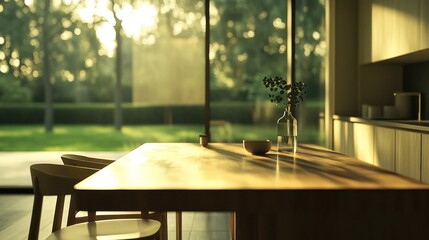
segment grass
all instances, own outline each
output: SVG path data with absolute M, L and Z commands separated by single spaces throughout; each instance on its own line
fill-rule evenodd
M 57 125 L 52 133 L 45 133 L 44 129 L 42 125 L 4 125 L 0 127 L 0 151 L 83 151 L 127 151 L 133 149 L 145 142 L 172 142 L 176 141 L 185 142 L 189 142 L 197 140 L 202 128 L 202 127 L 193 125 L 187 126 L 167 126 L 163 125 L 137 126 L 127 126 L 123 127 L 122 132 L 118 132 L 111 126 L 77 125 Z
M 205 131 L 203 125 L 154 125 L 132 126 L 124 126 L 121 132 L 116 132 L 112 126 L 102 125 L 56 125 L 52 133 L 45 133 L 44 129 L 42 125 L 0 125 L 0 151 L 129 151 L 146 142 L 193 142 L 197 143 L 200 135 Z M 275 140 L 276 132 L 276 126 L 263 126 L 226 124 L 228 125 L 212 126 L 211 130 L 213 142 L 240 142 L 244 139 L 266 139 Z M 317 138 L 317 131 L 307 131 L 299 137 L 300 142 L 312 142 L 311 139 Z

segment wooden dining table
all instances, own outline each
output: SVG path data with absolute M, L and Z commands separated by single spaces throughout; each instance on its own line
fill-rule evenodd
M 130 210 L 171 211 L 218 211 L 235 212 L 236 220 L 235 238 L 239 240 L 304 239 L 429 239 L 429 186 L 411 179 L 316 145 L 299 145 L 296 153 L 279 153 L 274 149 L 263 155 L 253 155 L 244 150 L 242 144 L 228 143 L 211 143 L 206 147 L 191 143 L 145 143 L 116 161 L 75 186 L 77 208 L 81 210 L 97 211 L 101 210 L 114 211 Z

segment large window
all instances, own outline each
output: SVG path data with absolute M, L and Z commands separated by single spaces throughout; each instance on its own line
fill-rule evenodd
M 95 137 L 109 132 L 107 139 L 114 139 L 111 145 L 99 150 L 129 150 L 144 142 L 157 141 L 197 142 L 199 134 L 204 133 L 205 107 L 210 105 L 210 130 L 213 142 L 239 142 L 243 139 L 276 139 L 276 121 L 283 111 L 268 101 L 268 93 L 261 83 L 264 76 L 287 76 L 287 1 L 260 0 L 167 0 L 163 1 L 143 0 L 136 1 L 56 0 L 49 1 L 21 0 L 10 0 L 0 3 L 0 91 L 1 131 L 12 129 L 16 132 L 32 131 L 30 135 L 40 137 L 40 142 L 48 142 L 55 145 L 39 149 L 31 142 L 16 144 L 5 138 L 9 133 L 2 134 L 0 150 L 14 150 L 16 146 L 30 150 L 70 150 L 73 142 L 79 142 L 75 150 L 86 150 L 97 145 L 90 145 L 91 139 L 86 136 L 82 139 L 70 139 L 69 143 L 48 140 L 57 137 L 65 138 L 68 133 L 80 133 L 73 126 L 97 126 Z M 323 143 L 319 120 L 324 108 L 324 56 L 325 52 L 324 29 L 324 0 L 304 0 L 296 1 L 295 62 L 296 81 L 307 82 L 307 94 L 298 114 L 299 126 L 299 142 Z M 207 56 L 209 60 L 210 97 L 208 105 L 205 99 L 205 60 Z M 206 5 L 209 4 L 210 28 L 206 29 Z M 205 47 L 208 42 L 210 48 L 206 57 Z M 86 132 L 91 131 L 85 128 L 79 131 Z M 206 32 L 210 37 L 206 43 Z
M 211 1 L 210 56 L 211 77 L 210 81 L 211 99 L 211 132 L 213 141 L 239 142 L 243 139 L 269 139 L 274 140 L 276 136 L 276 119 L 281 116 L 274 105 L 268 102 L 268 95 L 262 83 L 263 76 L 279 76 L 286 77 L 287 72 L 286 43 L 287 32 L 286 23 L 287 16 L 286 1 L 272 1 L 241 0 L 237 1 Z
M 276 120 L 283 114 L 283 109 L 275 106 L 268 101 L 268 93 L 262 84 L 263 77 L 279 76 L 286 78 L 288 70 L 287 57 L 287 1 L 263 1 L 251 0 L 229 1 L 216 1 L 211 1 L 210 56 L 211 77 L 210 81 L 211 99 L 211 126 L 212 140 L 217 141 L 238 142 L 246 138 L 254 138 L 275 140 L 276 134 Z M 304 1 L 295 1 L 295 81 L 301 81 L 307 83 L 307 91 L 304 102 L 299 108 L 298 119 L 299 133 L 299 142 L 324 144 L 322 115 L 324 110 L 324 57 L 326 49 L 324 23 L 324 0 L 306 0 Z
M 305 0 L 295 2 L 295 54 L 295 68 L 296 80 L 305 82 L 308 85 L 305 100 L 299 109 L 300 111 L 298 116 L 300 121 L 299 128 L 299 132 L 302 133 L 301 142 L 313 143 L 321 145 L 325 145 L 324 119 L 325 103 L 325 59 L 326 49 L 325 26 L 325 0 Z

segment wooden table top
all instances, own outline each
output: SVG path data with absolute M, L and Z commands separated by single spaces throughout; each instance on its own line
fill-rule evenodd
M 295 155 L 273 151 L 261 156 L 252 155 L 244 150 L 241 144 L 217 143 L 212 143 L 206 148 L 197 144 L 187 143 L 148 143 L 139 147 L 107 167 L 75 186 L 77 190 L 170 190 L 195 190 L 202 189 L 213 190 L 220 189 L 224 190 L 245 189 L 429 189 L 429 185 L 425 185 L 405 177 L 392 173 L 345 155 L 334 152 L 324 148 L 312 145 L 299 146 L 298 151 Z
M 429 186 L 344 155 L 320 147 L 307 145 L 299 146 L 297 154 L 270 152 L 263 156 L 255 156 L 246 152 L 240 144 L 212 143 L 206 148 L 191 143 L 151 143 L 143 145 L 76 185 L 76 207 L 81 210 L 110 210 L 177 211 L 235 211 L 237 220 L 236 225 L 237 239 L 390 239 L 397 236 L 401 239 L 408 239 L 410 233 L 415 234 L 409 239 L 424 239 L 420 236 L 427 236 L 426 228 L 429 223 Z

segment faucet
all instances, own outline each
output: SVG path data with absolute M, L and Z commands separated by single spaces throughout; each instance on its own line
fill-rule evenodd
M 397 95 L 406 96 L 417 96 L 418 98 L 418 117 L 417 121 L 421 121 L 421 93 L 419 92 L 398 92 L 393 94 L 395 95 L 393 96 L 399 96 Z

